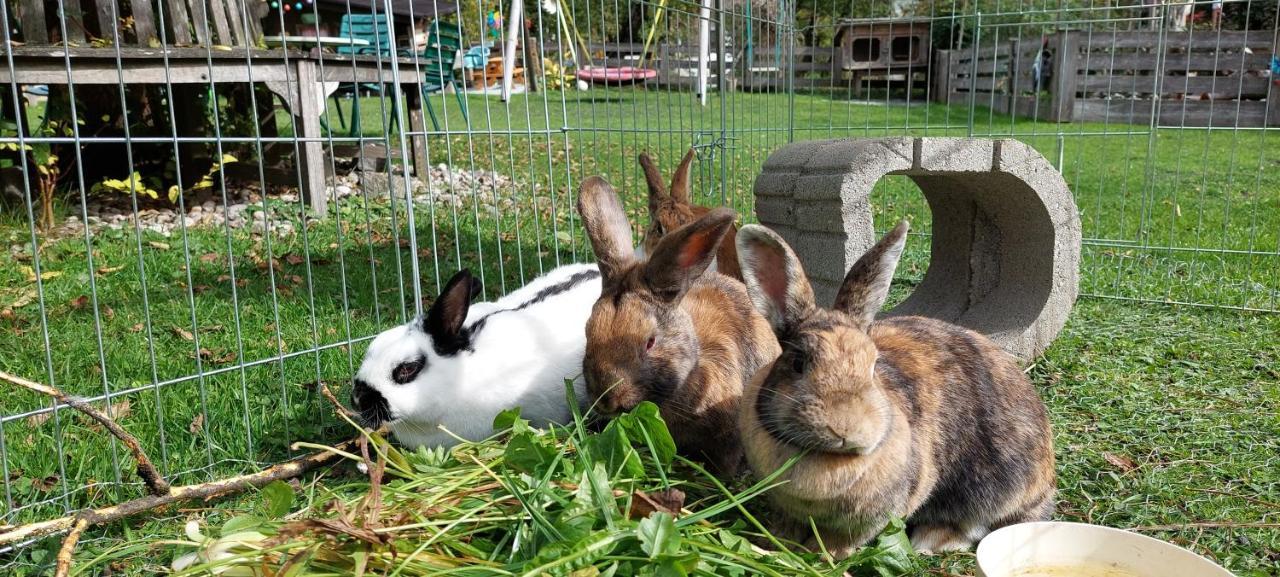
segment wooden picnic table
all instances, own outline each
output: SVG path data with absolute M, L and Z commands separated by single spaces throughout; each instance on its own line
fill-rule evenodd
M 391 58 L 371 55 L 344 55 L 313 50 L 237 48 L 210 49 L 199 47 L 141 48 L 115 48 L 39 46 L 22 46 L 0 51 L 0 83 L 15 83 L 19 85 L 85 85 L 150 84 L 163 85 L 262 84 L 277 96 L 294 117 L 302 191 L 312 209 L 322 214 L 326 209 L 324 145 L 330 140 L 323 134 L 321 122 L 325 100 L 343 84 L 396 84 Z M 414 165 L 426 167 L 422 94 L 420 88 L 423 76 L 413 58 L 398 58 L 395 62 L 399 69 L 398 84 L 404 92 L 413 144 Z M 13 67 L 7 66 L 7 51 L 12 53 Z

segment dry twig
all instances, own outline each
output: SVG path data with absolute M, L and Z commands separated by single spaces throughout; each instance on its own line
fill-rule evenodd
M 354 420 L 359 418 L 359 414 L 343 405 L 332 392 L 324 381 L 318 381 L 314 384 L 319 391 L 335 408 L 339 412 L 349 418 Z
M 88 403 L 67 395 L 54 387 L 31 381 L 21 377 L 0 371 L 0 380 L 52 397 L 58 402 L 68 405 L 95 420 L 108 430 L 111 434 L 125 444 L 137 463 L 137 473 L 154 496 L 163 496 L 170 492 L 170 486 L 145 453 L 136 437 L 126 431 L 112 419 Z
M 55 577 L 66 577 L 69 573 L 72 563 L 72 555 L 77 543 L 84 531 L 89 525 L 88 519 L 81 517 L 76 520 L 72 528 L 65 538 L 59 551 L 56 557 L 56 562 Z
M 21 542 L 71 529 L 82 520 L 91 526 L 112 522 L 181 501 L 215 498 L 247 489 L 260 487 L 274 481 L 292 478 L 333 461 L 342 455 L 335 451 L 348 452 L 355 447 L 356 439 L 352 439 L 337 446 L 332 450 L 318 452 L 271 467 L 258 472 L 201 484 L 173 487 L 167 494 L 148 496 L 102 508 L 83 511 L 74 515 L 20 526 L 0 533 L 0 546 Z

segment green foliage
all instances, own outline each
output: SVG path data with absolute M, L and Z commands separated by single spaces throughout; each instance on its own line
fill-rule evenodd
M 294 492 L 291 486 L 286 482 L 277 480 L 263 487 L 261 491 L 262 497 L 262 511 L 267 518 L 274 519 L 282 517 L 290 511 L 294 500 Z
M 182 192 L 181 188 L 175 184 L 170 185 L 166 188 L 159 177 L 144 177 L 140 172 L 136 171 L 124 179 L 106 178 L 92 186 L 91 192 L 95 194 L 112 193 L 126 195 L 136 194 L 141 197 L 157 200 L 161 198 L 160 189 L 166 189 L 164 198 L 171 204 L 177 204 Z M 198 190 L 212 188 L 215 183 L 214 179 L 221 167 L 225 164 L 237 162 L 237 158 L 229 154 L 224 154 L 219 162 L 214 162 L 203 177 L 193 185 L 190 190 Z
M 368 573 L 372 574 L 425 575 L 464 566 L 468 575 L 644 575 L 680 577 L 690 575 L 826 575 L 852 568 L 870 575 L 904 575 L 915 568 L 902 523 L 894 522 L 882 537 L 848 561 L 833 565 L 813 553 L 798 551 L 730 513 L 734 507 L 749 504 L 769 485 L 758 485 L 741 493 L 726 493 L 716 480 L 704 477 L 701 469 L 682 466 L 672 451 L 670 435 L 655 406 L 646 402 L 594 435 L 580 426 L 543 431 L 533 428 L 514 411 L 503 412 L 494 422 L 505 430 L 489 442 L 463 444 L 442 455 L 426 451 L 402 451 L 374 436 L 374 443 L 385 462 L 406 464 L 385 469 L 389 481 L 378 492 L 383 502 L 371 508 L 368 479 L 345 485 L 341 491 L 321 488 L 319 497 L 285 521 L 294 492 L 286 483 L 265 486 L 257 512 L 233 517 L 221 525 L 217 538 L 206 536 L 195 521 L 186 526 L 187 541 L 176 542 L 173 566 L 178 575 L 270 573 L 300 575 Z M 701 517 L 687 513 L 684 503 L 674 503 L 670 509 L 636 513 L 631 501 L 671 486 L 663 478 L 697 498 L 688 507 L 712 513 Z M 383 540 L 370 540 L 365 528 L 377 528 Z M 775 544 L 772 551 L 752 545 L 752 541 Z

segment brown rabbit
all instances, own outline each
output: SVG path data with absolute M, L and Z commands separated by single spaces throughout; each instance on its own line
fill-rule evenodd
M 690 148 L 673 175 L 669 193 L 654 160 L 646 153 L 641 153 L 638 158 L 644 171 L 649 192 L 648 208 L 650 217 L 650 226 L 646 231 L 641 245 L 645 254 L 650 254 L 665 235 L 707 214 L 711 209 L 690 203 L 690 169 L 696 150 Z M 741 281 L 742 277 L 736 250 L 736 226 L 731 225 L 716 251 L 716 271 Z
M 1048 415 L 1035 390 L 1011 357 L 982 335 L 941 321 L 918 317 L 873 318 L 884 302 L 909 229 L 905 220 L 858 260 L 847 275 L 831 311 L 815 307 L 812 289 L 794 253 L 777 234 L 757 224 L 744 227 L 736 239 L 749 293 L 778 335 L 783 350 L 773 365 L 763 368 L 745 389 L 739 423 L 749 464 L 760 475 L 769 474 L 795 455 L 809 451 L 784 477 L 789 482 L 770 491 L 773 502 L 791 518 L 787 524 L 808 534 L 811 518 L 827 548 L 842 557 L 880 532 L 891 514 L 907 520 L 913 545 L 924 552 L 967 548 L 989 531 L 1013 523 L 1048 519 L 1053 510 L 1055 489 L 1054 456 Z
M 670 232 L 654 247 L 647 260 L 635 257 L 630 227 L 618 195 L 604 179 L 592 176 L 583 182 L 577 204 L 602 274 L 602 291 L 586 325 L 587 338 L 583 368 L 589 398 L 597 412 L 606 416 L 629 410 L 647 399 L 658 405 L 682 454 L 708 463 L 717 474 L 733 475 L 742 464 L 742 451 L 736 425 L 739 401 L 744 384 L 760 367 L 774 359 L 779 349 L 770 327 L 753 306 L 742 284 L 708 269 L 717 247 L 736 215 L 727 208 L 714 209 L 696 221 Z

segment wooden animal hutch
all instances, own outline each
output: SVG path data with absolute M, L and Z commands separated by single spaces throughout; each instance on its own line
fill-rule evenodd
M 927 81 L 930 58 L 930 25 L 927 20 L 908 18 L 878 18 L 874 19 L 850 19 L 839 21 L 835 41 L 841 69 L 850 73 L 853 78 L 855 89 L 860 91 L 863 80 L 880 80 L 887 83 L 904 82 L 909 93 L 917 80 Z

